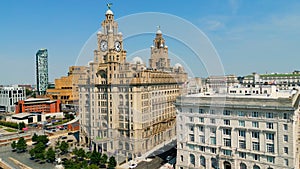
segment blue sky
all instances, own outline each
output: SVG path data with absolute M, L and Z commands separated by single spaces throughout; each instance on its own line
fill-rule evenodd
M 243 0 L 209 0 L 180 1 L 164 0 L 142 1 L 134 0 L 130 1 L 78 0 L 28 0 L 24 1 L 16 0 L 5 0 L 0 2 L 0 18 L 1 22 L 0 31 L 0 84 L 35 84 L 35 53 L 40 48 L 47 48 L 49 53 L 49 73 L 50 81 L 67 74 L 69 66 L 74 65 L 82 47 L 91 35 L 100 28 L 100 23 L 104 18 L 104 14 L 107 9 L 106 3 L 110 2 L 114 3 L 112 9 L 116 18 L 143 12 L 159 12 L 172 14 L 191 22 L 206 34 L 219 53 L 226 74 L 246 75 L 255 72 L 261 73 L 272 72 L 290 72 L 294 70 L 299 70 L 300 64 L 299 49 L 300 39 L 300 0 L 266 0 L 262 1 L 258 0 L 249 1 Z M 153 37 L 149 36 L 145 40 L 151 44 Z M 175 51 L 177 47 L 169 45 L 169 49 Z M 200 70 L 196 76 L 206 76 Z

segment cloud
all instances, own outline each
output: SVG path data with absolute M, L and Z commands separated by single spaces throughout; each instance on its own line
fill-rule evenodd
M 239 0 L 229 0 L 229 4 L 233 14 L 236 14 L 240 6 Z

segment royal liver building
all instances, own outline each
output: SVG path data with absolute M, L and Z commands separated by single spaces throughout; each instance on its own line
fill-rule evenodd
M 109 8 L 105 15 L 105 20 L 101 23 L 102 31 L 97 33 L 98 47 L 94 52 L 94 61 L 89 63 L 85 78 L 81 79 L 79 83 L 79 105 L 81 129 L 81 142 L 86 144 L 92 146 L 94 150 L 107 153 L 110 155 L 118 154 L 124 157 L 132 158 L 137 157 L 147 152 L 159 144 L 172 139 L 176 136 L 175 124 L 176 112 L 173 104 L 182 91 L 182 85 L 187 79 L 187 75 L 184 71 L 183 67 L 178 65 L 171 67 L 168 57 L 168 48 L 160 30 L 156 31 L 156 35 L 151 48 L 151 55 L 148 68 L 141 59 L 135 58 L 133 62 L 126 61 L 126 52 L 123 48 L 123 42 L 122 35 L 118 30 L 118 24 L 114 20 L 114 14 Z

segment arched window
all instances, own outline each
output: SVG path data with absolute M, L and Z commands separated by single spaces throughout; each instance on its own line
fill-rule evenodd
M 206 167 L 206 160 L 204 156 L 200 156 L 200 165 L 204 167 Z
M 254 164 L 253 169 L 260 169 L 260 167 L 256 165 L 255 166 Z
M 192 154 L 190 154 L 190 164 L 194 165 L 195 167 L 195 156 Z
M 211 165 L 213 169 L 216 169 L 218 167 L 218 163 L 216 159 L 217 158 L 211 158 Z
M 246 164 L 242 163 L 240 163 L 240 169 L 247 169 L 247 168 Z

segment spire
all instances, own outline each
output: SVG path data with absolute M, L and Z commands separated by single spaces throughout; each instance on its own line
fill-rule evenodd
M 157 26 L 157 30 L 156 34 L 162 34 L 161 30 L 160 29 L 160 25 Z
M 108 9 L 106 12 L 106 15 L 113 15 L 113 12 L 111 11 L 111 7 L 113 4 L 112 3 L 108 3 L 107 5 Z

